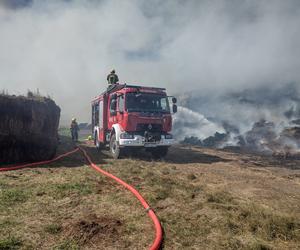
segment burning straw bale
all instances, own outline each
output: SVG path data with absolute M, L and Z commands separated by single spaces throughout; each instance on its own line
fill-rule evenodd
M 57 132 L 59 123 L 60 113 L 60 108 L 56 105 L 54 101 L 49 98 L 31 95 L 30 97 L 18 96 L 0 95 L 0 163 L 32 162 L 51 159 L 55 155 L 58 142 L 58 136 Z

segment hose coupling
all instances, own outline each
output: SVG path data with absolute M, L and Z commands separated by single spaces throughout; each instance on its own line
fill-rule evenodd
M 150 207 L 145 208 L 145 209 L 147 213 L 151 210 L 153 209 L 149 206 Z

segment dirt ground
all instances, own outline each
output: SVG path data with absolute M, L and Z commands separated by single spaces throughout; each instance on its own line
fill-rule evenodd
M 178 145 L 172 148 L 166 158 L 161 160 L 153 160 L 149 154 L 145 153 L 114 161 L 106 151 L 99 152 L 92 146 L 83 145 L 98 165 L 136 187 L 151 205 L 161 221 L 164 229 L 163 249 L 300 249 L 300 160 L 288 160 L 243 154 L 233 152 Z M 55 163 L 38 168 L 0 173 L 0 249 L 147 249 L 154 238 L 153 225 L 142 207 L 129 192 L 114 182 L 102 176 L 86 165 L 85 159 L 79 152 Z M 58 153 L 64 152 L 74 147 L 68 140 L 62 140 Z

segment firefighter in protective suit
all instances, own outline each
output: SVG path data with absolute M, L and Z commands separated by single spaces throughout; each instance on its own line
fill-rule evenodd
M 76 118 L 72 118 L 72 122 L 71 123 L 70 128 L 72 139 L 72 141 L 76 141 L 74 142 L 78 141 L 78 134 L 79 128 L 77 123 Z
M 109 86 L 113 85 L 118 84 L 119 79 L 117 73 L 116 75 L 114 68 L 109 75 L 108 74 L 107 79 Z

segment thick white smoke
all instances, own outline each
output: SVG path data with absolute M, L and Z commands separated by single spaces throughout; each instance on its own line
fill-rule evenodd
M 263 86 L 272 86 L 292 82 L 300 83 L 300 36 L 299 32 L 300 20 L 300 5 L 298 0 L 250 1 L 231 0 L 227 1 L 212 0 L 193 0 L 189 1 L 173 0 L 123 0 L 72 0 L 6 0 L 0 2 L 0 90 L 4 89 L 14 94 L 23 94 L 29 89 L 34 90 L 38 89 L 42 93 L 51 95 L 62 108 L 62 123 L 66 123 L 72 116 L 77 116 L 79 121 L 90 121 L 90 99 L 106 88 L 106 75 L 112 68 L 116 69 L 122 82 L 166 87 L 171 94 L 195 90 L 207 96 L 213 93 L 224 94 L 234 91 Z M 218 109 L 209 108 L 211 114 L 204 114 L 208 117 L 218 113 Z M 244 113 L 243 121 L 254 113 Z M 232 106 L 228 113 L 234 114 L 236 107 Z
M 200 92 L 194 92 L 180 96 L 186 107 L 202 114 L 211 123 L 224 129 L 223 136 L 216 134 L 208 140 L 204 141 L 202 145 L 207 145 L 220 147 L 229 146 L 240 146 L 249 148 L 252 150 L 269 153 L 278 151 L 299 152 L 300 138 L 300 92 L 297 84 L 286 84 L 279 87 L 264 87 L 234 92 L 221 95 L 206 95 Z M 193 134 L 187 134 L 183 131 L 189 131 L 188 127 L 193 128 L 191 123 L 186 122 L 183 124 L 177 123 L 173 124 L 180 127 L 175 130 L 187 137 L 196 136 Z M 186 141 L 192 143 L 202 143 L 192 138 Z M 187 117 L 182 121 L 189 121 Z M 212 136 L 212 133 L 208 133 L 207 136 Z M 220 129 L 215 131 L 220 133 Z

